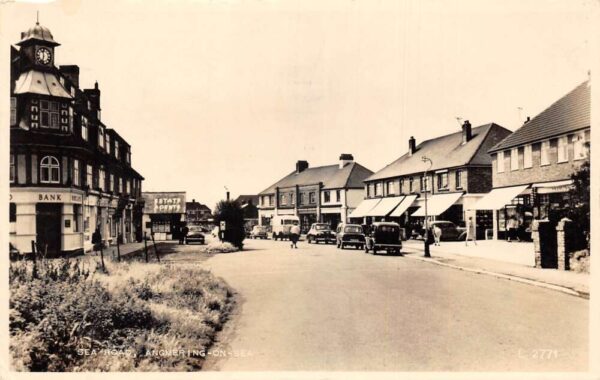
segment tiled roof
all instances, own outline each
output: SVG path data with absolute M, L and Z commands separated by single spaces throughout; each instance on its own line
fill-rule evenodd
M 491 158 L 487 153 L 487 149 L 512 132 L 494 123 L 489 123 L 472 129 L 472 137 L 466 144 L 462 145 L 462 131 L 424 141 L 417 146 L 415 151 L 411 156 L 407 153 L 366 179 L 365 181 L 371 181 L 423 172 L 429 166 L 421 161 L 422 156 L 426 156 L 432 160 L 432 166 L 429 170 L 437 170 L 468 165 L 491 165 Z
M 42 72 L 34 70 L 30 70 L 21 74 L 16 83 L 14 93 L 19 94 L 31 93 L 36 94 L 72 99 L 71 95 L 69 93 L 63 86 L 58 78 L 54 73 Z
M 373 173 L 372 171 L 355 162 L 350 162 L 340 169 L 338 164 L 311 168 L 308 168 L 299 173 L 293 172 L 258 194 L 269 194 L 274 193 L 276 187 L 291 187 L 297 185 L 301 186 L 308 185 L 313 185 L 322 182 L 324 189 L 349 188 L 362 188 L 364 179 Z
M 489 150 L 490 153 L 496 151 L 534 142 L 590 127 L 590 83 L 587 81 L 581 84 L 569 93 L 557 101 L 513 133 Z
M 259 201 L 258 196 L 259 195 L 240 195 L 234 200 L 236 201 L 240 204 L 245 204 L 250 202 L 254 205 L 257 205 Z

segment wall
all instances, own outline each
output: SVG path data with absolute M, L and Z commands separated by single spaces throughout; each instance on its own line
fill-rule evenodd
M 467 185 L 464 189 L 469 193 L 487 193 L 491 191 L 492 187 L 492 167 L 471 167 L 462 174 L 466 177 Z

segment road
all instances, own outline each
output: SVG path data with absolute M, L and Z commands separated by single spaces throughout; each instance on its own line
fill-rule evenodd
M 587 369 L 588 351 L 588 300 L 529 285 L 443 267 L 400 256 L 375 256 L 351 249 L 341 251 L 330 245 L 310 245 L 300 241 L 299 248 L 293 251 L 285 241 L 246 241 L 247 251 L 216 255 L 200 264 L 227 281 L 237 291 L 240 301 L 236 311 L 219 336 L 219 341 L 207 361 L 205 369 L 226 371 L 295 370 L 358 371 L 579 371 Z

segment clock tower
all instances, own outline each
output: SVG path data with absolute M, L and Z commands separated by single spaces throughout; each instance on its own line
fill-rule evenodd
M 33 69 L 43 71 L 54 71 L 54 53 L 55 47 L 61 45 L 54 40 L 49 29 L 37 23 L 27 31 L 21 34 L 21 41 L 16 44 L 21 47 L 20 52 L 23 64 L 21 69 L 26 70 Z

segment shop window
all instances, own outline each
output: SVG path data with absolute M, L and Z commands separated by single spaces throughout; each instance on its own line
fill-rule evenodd
M 17 124 L 17 101 L 16 97 L 11 97 L 10 100 L 10 125 L 12 126 Z
M 83 206 L 75 204 L 73 206 L 74 219 L 73 224 L 73 232 L 81 232 L 82 215 L 81 211 Z
M 80 164 L 79 160 L 75 159 L 73 161 L 73 184 L 77 186 L 81 185 L 80 184 Z
M 512 148 L 511 150 L 510 159 L 510 163 L 511 171 L 514 171 L 519 169 L 518 149 L 519 148 Z
M 585 141 L 585 132 L 581 132 L 574 135 L 573 140 L 574 160 L 579 160 L 586 159 L 588 155 L 588 154 Z
M 309 203 L 311 204 L 315 204 L 316 202 L 316 196 L 315 192 L 310 192 L 309 195 Z
M 503 151 L 499 151 L 497 154 L 497 173 L 503 173 L 504 171 L 504 153 Z
M 524 146 L 524 168 L 531 168 L 532 166 L 532 145 L 530 144 Z
M 40 162 L 40 183 L 60 183 L 60 168 L 59 161 L 55 157 L 51 156 L 45 156 Z
M 393 181 L 388 181 L 386 184 L 386 193 L 389 195 L 394 195 L 396 192 L 395 185 Z
M 336 202 L 341 202 L 341 190 L 336 190 Z
M 448 173 L 446 172 L 444 173 L 438 173 L 437 176 L 437 180 L 438 190 L 448 190 L 449 186 L 448 185 Z
M 329 203 L 331 200 L 330 191 L 325 191 L 324 194 L 324 203 Z
M 10 203 L 9 210 L 9 223 L 16 222 L 17 218 L 17 208 L 16 203 Z
M 558 163 L 567 162 L 568 160 L 568 136 L 563 136 L 558 138 L 558 157 L 557 161 Z
M 550 142 L 551 141 L 547 140 L 546 141 L 542 141 L 541 146 L 541 150 L 540 165 L 549 165 L 550 163 L 549 154 L 550 146 Z
M 458 169 L 455 173 L 456 189 L 458 190 L 462 189 L 462 173 L 463 173 L 462 169 Z
M 10 154 L 10 160 L 9 179 L 10 183 L 14 183 L 16 178 L 16 172 L 15 159 L 15 155 Z

